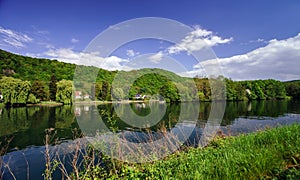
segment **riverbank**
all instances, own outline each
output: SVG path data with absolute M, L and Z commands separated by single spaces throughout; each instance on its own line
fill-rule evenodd
M 112 162 L 114 169 L 108 172 L 98 167 L 94 167 L 93 171 L 89 171 L 88 176 L 93 177 L 109 178 L 114 179 L 204 179 L 268 179 L 279 178 L 277 179 L 288 178 L 295 179 L 300 178 L 300 123 L 288 126 L 282 127 L 236 137 L 219 137 L 214 140 L 205 148 L 188 148 L 187 150 L 178 152 L 164 159 L 152 163 L 142 164 L 130 164 L 119 162 Z
M 123 100 L 121 101 L 76 101 L 72 104 L 79 105 L 92 105 L 109 104 L 114 104 L 116 103 L 121 104 L 136 103 L 140 103 L 155 102 L 159 100 Z M 42 102 L 34 104 L 26 104 L 26 106 L 63 106 L 64 104 L 59 102 L 51 101 L 42 101 Z M 163 101 L 159 101 L 163 103 L 165 102 Z M 1 104 L 0 102 L 0 106 L 1 108 Z M 4 103 L 3 106 L 5 106 Z M 69 105 L 68 103 L 67 105 Z
M 74 104 L 84 104 L 82 105 L 97 104 L 95 105 L 100 104 L 107 104 L 120 103 L 124 104 L 125 103 L 139 103 L 148 102 L 150 101 L 142 100 L 124 100 L 120 101 L 75 101 Z
M 63 103 L 52 101 L 42 101 L 42 102 L 35 104 L 26 104 L 26 106 L 49 106 L 50 107 L 61 106 L 65 105 Z

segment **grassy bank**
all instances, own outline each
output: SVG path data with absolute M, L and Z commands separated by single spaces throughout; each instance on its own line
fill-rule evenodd
M 217 138 L 211 142 L 209 146 L 204 148 L 190 148 L 185 151 L 178 152 L 164 159 L 152 163 L 142 164 L 138 164 L 114 163 L 114 169 L 106 172 L 102 168 L 94 167 L 90 170 L 88 176 L 93 177 L 97 176 L 101 178 L 120 179 L 118 178 L 127 179 L 274 179 L 290 179 L 295 179 L 300 178 L 300 125 L 293 125 L 282 127 L 237 137 Z M 89 178 L 85 175 L 85 179 Z
M 42 101 L 42 102 L 35 104 L 26 104 L 26 106 L 62 106 L 63 104 L 63 103 L 52 101 Z

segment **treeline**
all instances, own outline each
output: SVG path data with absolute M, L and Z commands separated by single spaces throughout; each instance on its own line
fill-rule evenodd
M 157 98 L 161 98 L 168 102 L 193 101 L 197 100 L 204 101 L 209 101 L 213 100 L 212 96 L 213 94 L 210 85 L 214 79 L 200 78 L 181 78 L 179 82 L 174 82 L 162 75 L 155 73 L 150 74 L 148 73 L 134 81 L 134 83 L 124 88 L 113 88 L 113 85 L 107 81 L 100 83 L 94 83 L 89 92 L 81 92 L 79 99 L 82 101 L 84 93 L 88 95 L 87 99 L 105 101 L 128 99 L 133 99 L 136 94 L 143 94 L 152 97 L 158 94 Z M 35 103 L 50 100 L 67 104 L 71 104 L 74 98 L 78 98 L 76 94 L 73 94 L 74 86 L 72 80 L 57 80 L 55 75 L 52 75 L 48 85 L 47 85 L 42 81 L 36 80 L 32 82 L 18 79 L 11 77 L 2 77 L 0 80 L 0 90 L 5 104 L 14 106 L 20 104 Z M 292 83 L 284 83 L 279 81 L 273 80 L 238 81 L 234 81 L 225 78 L 226 91 L 219 93 L 225 93 L 226 100 L 231 101 L 259 100 L 278 99 L 282 99 L 289 98 L 286 87 L 297 86 Z M 196 89 L 190 88 L 194 85 Z M 215 99 L 218 100 L 225 100 L 223 99 Z
M 32 82 L 36 80 L 42 81 L 46 84 L 48 84 L 51 77 L 54 74 L 59 81 L 64 79 L 67 80 L 73 80 L 73 78 L 76 67 L 81 67 L 83 66 L 68 63 L 60 62 L 56 60 L 52 60 L 40 58 L 35 58 L 14 54 L 0 49 L 0 78 L 6 76 L 13 77 L 18 79 L 25 80 Z M 112 82 L 116 71 L 109 71 L 102 69 L 96 68 L 98 72 L 97 81 L 101 82 L 105 81 Z M 93 67 L 88 67 L 91 69 L 96 69 Z
M 276 80 L 271 79 L 265 80 L 242 81 L 237 81 L 235 82 L 229 79 L 226 79 L 226 94 L 227 100 L 254 100 L 283 99 L 287 98 L 287 95 L 284 83 Z
M 292 97 L 295 98 L 300 98 L 300 80 L 296 80 L 298 81 L 293 81 L 285 82 L 285 86 L 287 93 L 287 95 Z
M 14 104 L 35 103 L 50 100 L 70 104 L 76 95 L 71 94 L 74 87 L 73 82 L 74 72 L 79 73 L 83 83 L 76 84 L 76 91 L 80 91 L 81 96 L 87 95 L 89 99 L 104 101 L 127 99 L 132 99 L 138 94 L 150 97 L 156 95 L 158 99 L 162 99 L 168 102 L 191 101 L 198 100 L 202 101 L 221 100 L 237 101 L 248 100 L 282 99 L 290 97 L 300 98 L 300 81 L 282 82 L 274 80 L 234 81 L 228 78 L 220 77 L 214 79 L 202 78 L 188 78 L 179 76 L 171 72 L 159 69 L 150 69 L 134 70 L 129 72 L 121 71 L 108 71 L 94 67 L 78 66 L 53 60 L 27 57 L 14 54 L 0 50 L 0 91 L 6 104 Z M 84 82 L 90 80 L 88 71 L 93 71 L 97 72 L 96 82 Z M 216 85 L 221 79 L 224 84 L 220 86 Z M 217 88 L 211 89 L 211 83 Z M 225 85 L 226 89 L 221 87 Z
M 68 80 L 72 80 L 74 72 L 76 65 L 67 63 L 60 62 L 56 60 L 52 60 L 37 58 L 28 57 L 14 54 L 4 51 L 0 49 L 0 76 L 9 76 L 20 79 L 25 80 L 31 81 L 37 80 L 46 82 L 50 79 L 52 74 L 55 74 L 59 80 L 65 79 Z
M 11 77 L 2 77 L 0 80 L 0 92 L 2 96 L 2 101 L 8 106 L 18 106 L 28 104 L 35 104 L 41 101 L 45 101 L 50 100 L 58 102 L 61 102 L 65 104 L 72 104 L 72 81 L 68 80 L 57 81 L 55 77 L 56 76 L 52 76 L 47 90 L 44 82 L 36 80 L 32 83 L 29 81 L 25 81 Z

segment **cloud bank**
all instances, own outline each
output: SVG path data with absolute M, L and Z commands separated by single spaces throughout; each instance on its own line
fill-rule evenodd
M 221 37 L 217 36 L 211 31 L 206 30 L 196 26 L 194 31 L 190 32 L 181 42 L 170 47 L 167 50 L 169 54 L 175 54 L 180 52 L 185 51 L 189 53 L 200 50 L 204 48 L 209 48 L 215 46 L 219 44 L 225 44 L 230 42 L 234 39 L 232 38 L 222 39 Z
M 245 54 L 238 55 L 226 58 L 220 58 L 219 61 L 221 65 L 224 72 L 225 76 L 229 77 L 235 80 L 264 79 L 269 79 L 269 78 L 281 80 L 287 80 L 300 79 L 300 33 L 293 37 L 287 39 L 281 40 L 274 39 L 269 41 L 266 46 L 259 48 Z M 195 70 L 201 68 L 201 64 L 210 65 L 208 64 L 215 65 L 215 60 L 208 60 L 194 66 Z
M 99 53 L 96 52 L 92 53 L 76 52 L 69 48 L 61 48 L 59 49 L 51 49 L 43 54 L 45 55 L 52 59 L 56 59 L 63 62 L 76 64 L 79 65 L 93 66 L 101 68 L 108 70 L 123 70 L 127 68 L 122 64 L 128 62 L 128 60 L 116 56 L 104 57 L 99 56 Z

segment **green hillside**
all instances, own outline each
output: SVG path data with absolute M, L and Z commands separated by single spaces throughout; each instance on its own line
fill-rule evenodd
M 26 56 L 17 55 L 0 49 L 0 78 L 3 76 L 9 76 L 23 80 L 27 80 L 31 81 L 38 80 L 46 82 L 50 81 L 51 76 L 54 74 L 59 81 L 63 79 L 68 80 L 73 80 L 73 77 L 76 66 L 75 64 L 66 63 L 55 60 L 44 59 L 40 58 L 34 58 Z M 97 79 L 99 81 L 106 80 L 112 82 L 115 72 L 113 71 L 109 71 L 102 69 L 98 69 L 99 73 Z
M 295 98 L 300 98 L 300 80 L 296 80 L 292 81 L 284 82 L 287 93 L 287 95 Z
M 80 66 L 73 64 L 52 60 L 22 56 L 0 50 L 0 93 L 4 93 L 5 103 L 34 103 L 38 101 L 52 100 L 68 104 L 72 102 L 72 92 L 73 80 L 75 69 L 80 81 L 75 81 L 76 90 L 82 91 L 82 95 L 88 95 L 92 100 L 109 101 L 113 99 L 132 99 L 138 94 L 149 96 L 157 94 L 163 96 L 167 102 L 192 101 L 198 99 L 202 101 L 211 101 L 213 92 L 216 99 L 223 99 L 226 94 L 226 99 L 231 101 L 244 100 L 285 99 L 291 97 L 296 98 L 300 98 L 300 81 L 281 82 L 277 80 L 270 79 L 266 80 L 236 81 L 222 77 L 217 77 L 216 79 L 198 78 L 188 78 L 179 76 L 175 73 L 160 69 L 147 68 L 138 70 L 126 71 L 110 71 L 90 66 Z M 226 90 L 218 88 L 211 89 L 211 83 L 218 83 L 217 78 L 224 79 L 226 86 Z M 91 78 L 89 72 L 93 72 L 98 73 L 96 79 Z

